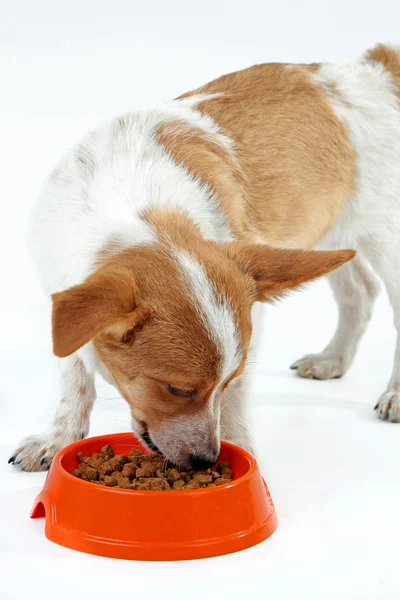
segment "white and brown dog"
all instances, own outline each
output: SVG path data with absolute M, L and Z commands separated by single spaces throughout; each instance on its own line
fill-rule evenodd
M 97 370 L 115 385 L 131 407 L 133 431 L 151 448 L 156 448 L 175 463 L 214 462 L 218 456 L 221 437 L 252 450 L 246 407 L 249 394 L 249 355 L 255 351 L 259 324 L 255 310 L 259 302 L 269 301 L 304 282 L 334 270 L 329 277 L 339 308 L 339 322 L 334 337 L 322 353 L 304 357 L 294 365 L 299 376 L 323 379 L 342 376 L 350 365 L 367 324 L 378 289 L 377 280 L 366 261 L 384 281 L 394 309 L 395 324 L 400 335 L 400 50 L 380 45 L 352 64 L 264 64 L 222 77 L 165 105 L 123 115 L 94 131 L 69 152 L 50 175 L 39 200 L 33 223 L 34 250 L 46 291 L 52 296 L 54 353 L 61 358 L 62 397 L 53 422 L 45 433 L 25 439 L 9 461 L 26 470 L 44 470 L 61 447 L 87 435 L 95 396 L 94 375 Z M 392 378 L 376 406 L 379 418 L 400 422 L 400 345 L 398 341 Z M 335 270 L 355 256 L 352 250 L 328 250 L 348 247 L 358 250 L 358 257 L 342 268 Z

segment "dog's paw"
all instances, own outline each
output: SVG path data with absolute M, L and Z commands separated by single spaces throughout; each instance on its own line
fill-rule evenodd
M 311 354 L 306 356 L 292 364 L 290 368 L 295 369 L 298 376 L 305 378 L 322 380 L 327 379 L 339 378 L 344 374 L 346 370 L 343 358 L 340 356 L 322 353 L 318 354 Z
M 20 469 L 26 471 L 44 471 L 48 470 L 55 455 L 61 448 L 54 438 L 50 438 L 45 436 L 31 436 L 24 439 L 16 450 L 12 454 L 8 462 Z
M 391 422 L 400 423 L 400 391 L 396 390 L 388 391 L 381 395 L 378 402 L 375 407 L 376 412 L 379 419 L 383 420 L 387 420 Z

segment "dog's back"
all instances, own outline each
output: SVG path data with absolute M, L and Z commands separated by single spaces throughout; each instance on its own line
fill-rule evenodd
M 351 202 L 353 211 L 363 212 L 370 222 L 377 218 L 376 211 L 382 210 L 382 196 L 399 196 L 398 158 L 400 149 L 399 102 L 400 86 L 400 51 L 380 44 L 354 63 L 301 65 L 269 64 L 258 65 L 220 78 L 183 96 L 213 95 L 198 103 L 198 109 L 215 120 L 235 143 L 236 152 L 245 174 L 249 219 L 267 242 L 277 245 L 312 247 L 326 235 Z M 343 238 L 335 244 L 349 244 L 353 240 Z M 361 196 L 366 205 L 358 206 Z
M 167 204 L 185 207 L 207 238 L 223 239 L 251 237 L 281 246 L 312 247 L 322 240 L 333 246 L 354 245 L 360 231 L 397 213 L 400 184 L 398 162 L 400 151 L 399 94 L 400 51 L 384 46 L 377 46 L 357 62 L 340 65 L 321 64 L 305 65 L 264 64 L 224 76 L 168 104 L 123 116 L 90 134 L 63 159 L 45 185 L 34 219 L 34 243 L 46 290 L 53 293 L 83 280 L 93 267 L 95 256 L 110 240 L 124 246 L 151 239 L 151 233 L 137 216 L 148 208 Z M 211 227 L 208 215 L 216 212 L 215 201 L 221 205 L 229 223 Z M 360 225 L 354 228 L 354 215 Z

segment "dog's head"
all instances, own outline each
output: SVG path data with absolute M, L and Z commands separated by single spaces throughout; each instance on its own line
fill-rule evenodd
M 195 458 L 212 463 L 218 458 L 220 443 L 220 406 L 222 393 L 242 372 L 245 366 L 252 330 L 251 309 L 254 302 L 272 300 L 289 290 L 339 267 L 354 256 L 354 252 L 345 250 L 328 252 L 274 249 L 263 245 L 246 245 L 239 243 L 220 243 L 198 240 L 190 250 L 155 244 L 142 245 L 122 251 L 108 260 L 83 283 L 53 296 L 53 333 L 54 351 L 57 356 L 65 357 L 92 341 L 100 358 L 131 408 L 133 428 L 150 449 L 158 448 L 170 461 L 186 466 Z

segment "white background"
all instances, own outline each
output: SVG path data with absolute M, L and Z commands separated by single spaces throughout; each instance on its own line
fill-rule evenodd
M 189 563 L 138 563 L 96 558 L 55 546 L 43 537 L 44 520 L 29 521 L 28 513 L 45 475 L 16 472 L 5 463 L 21 436 L 39 432 L 50 420 L 57 398 L 56 362 L 51 356 L 48 304 L 41 292 L 25 246 L 27 219 L 43 178 L 63 151 L 90 128 L 125 110 L 170 99 L 223 73 L 263 61 L 350 61 L 378 41 L 400 42 L 400 6 L 398 1 L 303 1 L 189 2 L 88 1 L 0 0 L 0 250 L 1 272 L 0 317 L 0 572 L 0 599 L 113 597 L 212 598 L 324 599 L 398 599 L 400 595 L 399 560 L 400 528 L 400 426 L 377 421 L 372 410 L 390 375 L 395 339 L 390 308 L 385 293 L 378 300 L 374 316 L 352 370 L 344 379 L 327 382 L 299 380 L 287 367 L 304 353 L 322 349 L 334 328 L 336 313 L 328 286 L 323 281 L 268 310 L 262 352 L 259 358 L 253 408 L 260 463 L 281 520 L 277 532 L 264 544 L 236 555 Z M 101 382 L 90 434 L 129 430 L 126 407 L 114 391 Z

